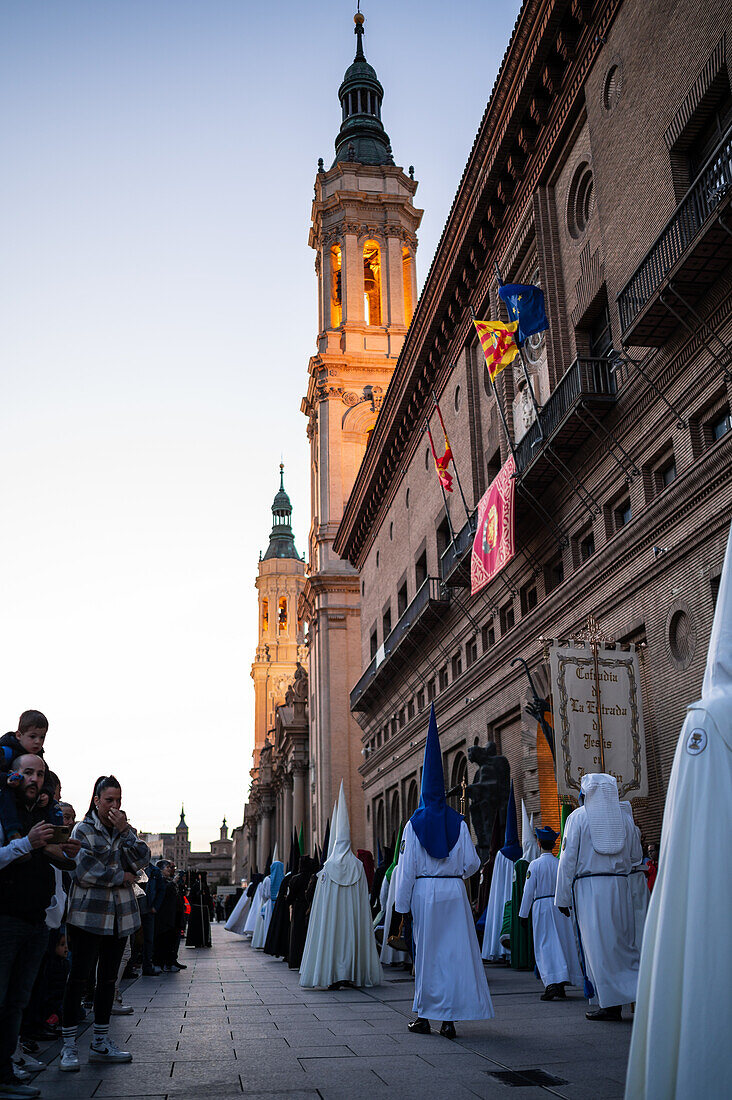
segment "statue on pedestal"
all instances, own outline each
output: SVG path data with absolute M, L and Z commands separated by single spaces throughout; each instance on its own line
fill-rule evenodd
M 468 760 L 478 766 L 473 782 L 466 787 L 470 805 L 470 817 L 477 840 L 477 849 L 482 861 L 486 861 L 490 854 L 491 838 L 496 818 L 498 815 L 500 836 L 505 832 L 506 811 L 510 790 L 510 764 L 506 757 L 498 754 L 495 742 L 491 741 L 485 747 L 477 745 L 468 748 Z

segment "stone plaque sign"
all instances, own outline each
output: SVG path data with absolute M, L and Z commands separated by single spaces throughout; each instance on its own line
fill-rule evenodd
M 573 640 L 572 644 L 551 643 L 550 655 L 555 728 L 557 783 L 560 796 L 578 798 L 582 775 L 601 771 L 616 777 L 621 800 L 648 796 L 648 784 L 638 654 L 633 645 L 627 650 L 606 647 L 590 641 L 578 644 Z

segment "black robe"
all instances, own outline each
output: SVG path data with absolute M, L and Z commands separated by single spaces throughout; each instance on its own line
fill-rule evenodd
M 267 935 L 263 949 L 265 953 L 275 957 L 287 957 L 289 949 L 290 923 L 290 908 L 289 889 L 293 876 L 290 872 L 284 876 L 274 903 Z
M 318 861 L 305 855 L 300 862 L 300 869 L 297 875 L 293 875 L 288 890 L 288 895 L 291 905 L 290 934 L 287 957 L 288 965 L 291 969 L 299 969 L 306 941 L 310 907 L 314 890 L 310 892 L 309 887 L 316 875 L 318 868 Z
M 189 900 L 191 907 L 191 912 L 188 919 L 186 942 L 186 947 L 211 947 L 210 918 L 210 912 L 204 892 L 198 882 L 194 881 L 189 894 Z

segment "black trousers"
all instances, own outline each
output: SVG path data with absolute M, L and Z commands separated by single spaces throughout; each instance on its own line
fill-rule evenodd
M 65 1028 L 79 1024 L 81 1001 L 88 983 L 96 971 L 96 983 L 94 1001 L 94 1022 L 99 1025 L 108 1025 L 114 998 L 116 981 L 126 939 L 115 935 L 103 936 L 67 924 L 66 929 L 70 951 L 71 965 L 63 1000 L 62 1013 L 62 1023 Z

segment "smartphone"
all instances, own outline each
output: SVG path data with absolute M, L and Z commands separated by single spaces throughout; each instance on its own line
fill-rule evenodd
M 54 826 L 53 836 L 51 842 L 53 844 L 62 844 L 69 840 L 71 832 L 71 826 L 57 826 Z

